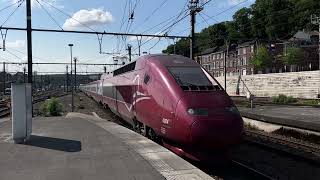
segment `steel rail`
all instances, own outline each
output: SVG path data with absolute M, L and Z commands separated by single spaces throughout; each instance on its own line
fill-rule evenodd
M 249 171 L 254 174 L 258 174 L 256 175 L 263 177 L 263 179 L 274 180 L 275 180 L 275 179 L 259 171 L 244 164 L 238 161 L 234 160 L 230 161 L 235 165 L 247 170 L 248 171 Z
M 311 152 L 315 152 L 320 153 L 320 147 L 314 146 L 307 144 L 299 142 L 296 142 L 292 141 L 277 137 L 270 135 L 268 135 L 264 133 L 248 130 L 246 130 L 246 134 L 249 135 L 253 135 L 265 138 L 265 139 L 274 140 L 283 144 L 284 145 L 290 145 L 290 144 L 297 147 L 301 148 L 302 147 L 306 149 L 306 150 L 310 150 Z M 291 145 L 290 147 L 292 147 Z

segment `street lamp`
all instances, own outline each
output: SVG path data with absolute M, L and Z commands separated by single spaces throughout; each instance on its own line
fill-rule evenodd
M 70 48 L 71 61 L 71 65 L 70 68 L 71 66 L 70 70 L 71 68 L 70 77 L 71 77 L 70 80 L 71 90 L 72 98 L 71 111 L 74 112 L 74 97 L 73 90 L 72 75 L 72 60 L 73 62 L 72 50 L 73 44 L 68 44 L 68 45 Z

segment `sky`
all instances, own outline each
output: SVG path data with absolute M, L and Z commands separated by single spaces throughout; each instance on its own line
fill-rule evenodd
M 153 34 L 164 34 L 165 32 L 169 35 L 189 36 L 190 28 L 190 17 L 185 14 L 187 11 L 186 3 L 190 0 L 91 0 L 32 0 L 32 27 L 37 28 L 48 29 L 88 31 L 97 32 L 113 32 Z M 100 54 L 99 40 L 96 34 L 89 35 L 85 34 L 54 33 L 42 32 L 33 32 L 33 62 L 70 62 L 70 50 L 67 44 L 74 43 L 73 52 L 73 56 L 78 58 L 78 62 L 83 63 L 114 63 L 112 55 Z M 196 25 L 196 32 L 210 25 L 223 21 L 231 20 L 234 12 L 243 7 L 249 7 L 255 0 L 211 0 L 197 16 Z M 0 62 L 27 62 L 26 45 L 26 32 L 9 30 L 6 35 L 5 41 L 6 51 L 0 50 Z M 26 28 L 26 10 L 25 1 L 21 0 L 0 0 L 0 26 L 7 27 L 15 27 Z M 101 52 L 126 54 L 125 45 L 131 43 L 134 54 L 138 53 L 138 44 L 137 37 L 107 36 L 102 37 Z M 174 39 L 156 38 L 142 38 L 141 52 L 155 53 L 159 53 L 169 45 L 173 43 Z M 66 72 L 66 65 L 33 65 L 34 71 L 43 72 Z M 82 72 L 103 72 L 103 66 L 79 66 L 77 71 Z M 23 71 L 24 65 L 7 65 L 6 69 L 11 72 Z M 186 17 L 170 28 L 166 28 L 185 15 Z M 114 66 L 107 66 L 108 72 L 117 67 Z M 169 18 L 173 19 L 170 23 L 166 23 Z M 2 46 L 2 41 L 0 41 L 0 49 Z M 131 14 L 133 19 L 129 20 Z M 4 29 L 1 33 L 5 33 Z

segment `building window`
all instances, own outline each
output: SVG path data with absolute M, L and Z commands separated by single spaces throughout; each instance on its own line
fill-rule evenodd
M 246 54 L 246 50 L 248 49 L 244 48 L 243 49 L 243 54 Z
M 247 65 L 247 57 L 245 55 L 243 58 L 243 65 Z
M 255 52 L 254 51 L 254 45 L 251 45 L 251 53 Z

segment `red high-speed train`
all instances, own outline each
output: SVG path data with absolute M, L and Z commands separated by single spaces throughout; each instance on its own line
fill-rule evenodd
M 134 126 L 135 130 L 152 139 L 161 139 L 165 146 L 181 156 L 185 156 L 194 160 L 205 160 L 217 152 L 226 152 L 230 146 L 238 143 L 241 139 L 243 131 L 243 121 L 236 107 L 228 95 L 214 78 L 196 62 L 188 58 L 177 55 L 146 55 L 110 73 L 102 75 L 101 80 L 93 82 L 89 84 L 81 86 L 81 90 L 125 120 Z

